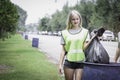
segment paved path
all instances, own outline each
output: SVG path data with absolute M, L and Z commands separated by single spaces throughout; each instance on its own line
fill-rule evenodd
M 60 39 L 61 38 L 57 36 L 53 36 L 41 35 L 28 35 L 28 39 L 32 41 L 32 38 L 39 38 L 39 50 L 46 54 L 48 56 L 49 60 L 50 60 L 56 64 L 58 63 L 59 58 L 61 51 Z

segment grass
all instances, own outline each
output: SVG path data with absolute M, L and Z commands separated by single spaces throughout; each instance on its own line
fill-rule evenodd
M 58 74 L 56 65 L 53 65 L 55 64 L 49 62 L 45 55 L 36 48 L 33 48 L 31 45 L 31 41 L 25 40 L 20 36 L 22 35 L 13 35 L 15 36 L 11 36 L 13 37 L 5 41 L 1 41 L 0 39 L 0 80 L 60 80 L 60 76 Z

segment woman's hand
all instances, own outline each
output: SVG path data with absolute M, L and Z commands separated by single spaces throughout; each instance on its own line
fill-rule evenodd
M 59 74 L 63 74 L 63 68 L 61 64 L 59 66 Z
M 94 34 L 91 39 L 91 42 L 96 36 L 97 38 L 97 34 Z
M 97 34 L 94 34 L 89 41 L 85 42 L 84 45 L 84 49 L 83 47 L 84 50 L 89 46 L 93 39 L 97 37 Z

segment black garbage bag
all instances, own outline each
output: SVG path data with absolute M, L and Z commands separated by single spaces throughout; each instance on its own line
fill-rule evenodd
M 99 41 L 97 37 L 93 39 L 93 40 L 86 50 L 85 49 L 86 62 L 100 63 L 109 63 L 109 56 L 107 52 L 100 42 Z
M 107 52 L 103 46 L 100 42 L 98 38 L 98 36 L 102 36 L 102 33 L 101 32 L 97 32 L 100 33 L 95 37 L 87 48 L 84 52 L 85 52 L 86 60 L 86 62 L 99 63 L 104 63 L 102 64 L 106 63 L 109 63 L 109 56 Z

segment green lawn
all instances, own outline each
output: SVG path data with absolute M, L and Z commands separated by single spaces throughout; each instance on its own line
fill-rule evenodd
M 12 38 L 5 40 L 7 41 L 1 41 L 0 39 L 0 80 L 60 80 L 60 78 L 57 71 L 57 66 L 52 63 L 49 62 L 47 58 L 44 54 L 45 53 L 39 52 L 37 48 L 33 48 L 31 45 L 31 41 L 27 40 L 24 40 L 21 35 L 14 35 L 16 36 L 12 36 Z

